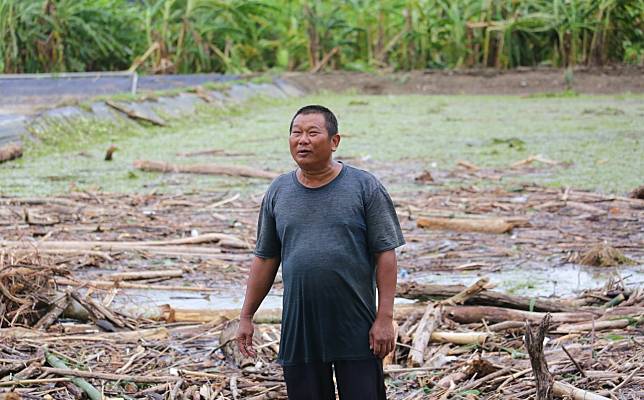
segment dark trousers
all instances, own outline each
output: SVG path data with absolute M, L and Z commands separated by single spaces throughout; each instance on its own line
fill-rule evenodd
M 336 361 L 332 363 L 309 363 L 290 366 L 283 366 L 284 375 L 289 400 L 335 400 L 335 386 L 333 380 L 334 370 L 340 400 L 386 400 L 382 361 L 378 359 L 358 360 Z

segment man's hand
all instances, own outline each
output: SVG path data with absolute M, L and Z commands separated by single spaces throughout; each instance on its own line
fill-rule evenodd
M 370 349 L 372 350 L 373 354 L 380 358 L 384 358 L 388 354 L 395 349 L 395 340 L 396 340 L 394 327 L 392 318 L 376 318 L 369 333 L 369 339 Z
M 246 357 L 254 357 L 256 353 L 252 342 L 254 330 L 254 326 L 251 318 L 247 317 L 241 317 L 240 320 L 237 332 L 236 337 L 237 344 L 241 353 Z

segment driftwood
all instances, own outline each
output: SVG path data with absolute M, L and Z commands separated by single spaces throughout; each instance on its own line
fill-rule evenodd
M 104 159 L 106 161 L 112 161 L 114 152 L 118 149 L 118 147 L 112 144 L 113 145 L 110 145 L 106 151 L 106 153 Z
M 598 331 L 612 329 L 621 329 L 625 328 L 629 325 L 629 321 L 626 319 L 618 319 L 616 320 L 607 320 L 591 322 L 587 322 L 578 324 L 572 324 L 562 325 L 558 327 L 555 331 L 557 333 L 570 333 L 583 332 Z
M 564 398 L 570 398 L 574 400 L 610 400 L 609 398 L 578 388 L 564 382 L 555 381 L 553 384 L 553 392 L 556 396 Z
M 552 388 L 554 380 L 548 368 L 543 349 L 545 335 L 547 334 L 551 319 L 550 314 L 546 314 L 539 325 L 536 333 L 533 333 L 529 323 L 526 322 L 526 332 L 524 338 L 525 345 L 527 349 L 536 383 L 537 392 L 536 396 L 537 400 L 551 400 L 553 396 Z
M 445 305 L 452 305 L 463 304 L 469 299 L 479 293 L 483 291 L 488 287 L 489 283 L 489 279 L 485 277 L 480 279 L 476 282 L 462 291 L 452 296 L 447 299 L 440 302 Z
M 214 233 L 208 233 L 201 236 L 160 241 L 142 241 L 138 242 L 114 241 L 40 241 L 36 242 L 18 241 L 0 241 L 0 247 L 15 248 L 38 248 L 51 249 L 84 250 L 125 251 L 131 250 L 150 251 L 172 251 L 190 250 L 184 246 L 197 244 L 212 243 L 216 243 L 220 246 L 225 247 L 247 249 L 250 245 L 245 241 L 233 235 Z M 206 248 L 192 248 L 199 253 L 220 253 L 219 249 Z
M 442 316 L 442 307 L 429 303 L 426 308 L 417 328 L 408 357 L 408 366 L 413 367 L 422 366 L 423 364 L 425 351 L 434 330 L 440 325 Z
M 0 163 L 10 161 L 22 157 L 23 153 L 22 145 L 15 143 L 11 143 L 0 147 Z
M 539 312 L 532 312 L 520 310 L 507 309 L 498 307 L 482 306 L 465 306 L 455 307 L 449 306 L 445 308 L 444 316 L 458 323 L 476 323 L 484 320 L 491 323 L 497 323 L 507 321 L 524 321 L 537 322 L 542 320 L 546 315 Z M 581 312 L 559 313 L 553 313 L 552 318 L 553 322 L 560 323 L 571 323 L 589 321 L 598 317 L 594 313 L 586 311 Z
M 52 303 L 50 311 L 49 311 L 34 325 L 34 329 L 47 329 L 50 325 L 54 323 L 56 319 L 60 316 L 67 307 L 69 303 L 69 292 L 65 292 L 56 299 Z
M 245 166 L 224 165 L 210 164 L 191 164 L 187 165 L 173 164 L 160 161 L 139 160 L 135 160 L 133 165 L 137 169 L 150 172 L 175 173 L 188 173 L 197 174 L 216 175 L 235 176 L 256 178 L 271 179 L 276 178 L 279 174 L 272 172 Z
M 113 281 L 142 280 L 163 278 L 165 279 L 172 278 L 180 278 L 183 274 L 183 270 L 177 269 L 172 270 L 152 271 L 139 271 L 129 272 L 115 273 L 107 275 L 106 278 Z
M 510 232 L 517 224 L 501 218 L 456 218 L 434 217 L 418 217 L 417 222 L 417 226 L 422 228 L 434 230 L 447 230 L 461 232 L 471 232 L 494 233 L 500 234 Z
M 581 306 L 586 305 L 586 301 L 578 299 L 570 300 L 562 300 L 542 298 L 532 298 L 517 296 L 513 296 L 498 292 L 485 290 L 470 297 L 463 303 L 470 305 L 484 305 L 504 307 L 525 310 L 529 310 L 549 312 L 572 311 L 577 309 Z M 412 282 L 408 283 L 399 283 L 396 295 L 400 297 L 424 301 L 448 298 L 454 296 L 467 289 L 464 285 L 441 285 L 423 284 Z

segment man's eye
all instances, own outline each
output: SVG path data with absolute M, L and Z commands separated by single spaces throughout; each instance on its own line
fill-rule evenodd
M 310 137 L 311 136 L 314 136 L 318 134 L 320 132 L 314 131 L 313 131 L 309 132 Z
M 291 135 L 296 136 L 302 135 L 301 134 L 301 132 L 299 131 L 293 131 L 292 130 Z

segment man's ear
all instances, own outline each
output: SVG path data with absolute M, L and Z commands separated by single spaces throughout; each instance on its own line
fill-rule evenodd
M 334 151 L 335 152 L 339 146 L 340 140 L 341 142 L 341 137 L 339 133 L 336 133 L 336 134 L 332 136 L 331 141 L 332 151 Z

